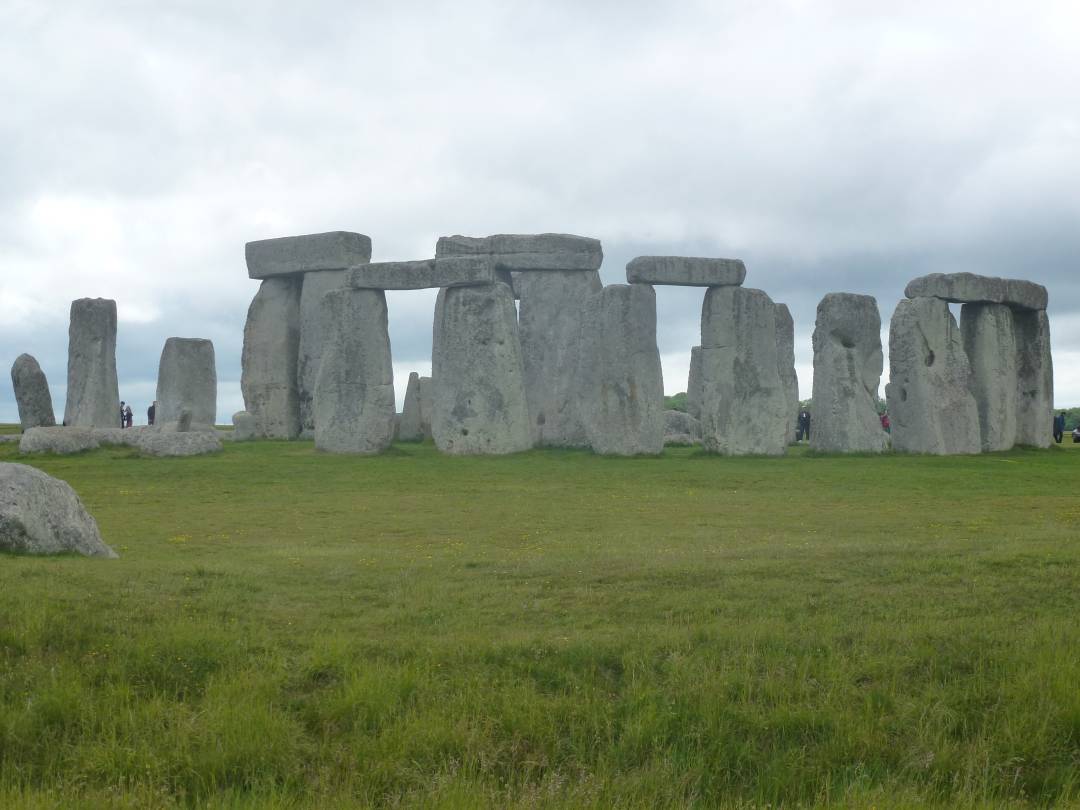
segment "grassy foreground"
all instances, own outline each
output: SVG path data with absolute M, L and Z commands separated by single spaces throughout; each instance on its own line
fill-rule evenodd
M 309 442 L 228 445 L 219 457 L 142 459 L 125 447 L 31 462 L 74 485 L 121 560 L 0 556 L 0 807 L 439 807 L 1080 806 L 1080 452 L 1060 449 L 953 458 L 902 457 L 722 459 L 680 448 L 657 459 L 611 459 L 580 452 L 533 452 L 506 458 L 448 458 L 428 446 L 401 445 L 379 459 L 318 455 Z M 0 445 L 0 461 L 22 461 L 13 445 Z

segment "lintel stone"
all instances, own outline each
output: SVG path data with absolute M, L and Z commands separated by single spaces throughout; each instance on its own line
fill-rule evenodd
M 1045 310 L 1048 298 L 1046 287 L 1026 280 L 991 277 L 964 272 L 950 274 L 934 273 L 916 278 L 907 285 L 905 292 L 906 298 L 929 297 L 941 299 L 953 303 L 995 303 L 1028 310 Z
M 742 260 L 734 259 L 669 256 L 638 256 L 626 265 L 627 282 L 632 283 L 644 283 L 656 285 L 695 286 L 707 287 L 741 286 L 745 280 L 746 268 Z
M 245 251 L 249 277 L 253 279 L 264 279 L 277 276 L 325 270 L 340 270 L 368 262 L 371 255 L 371 241 L 368 236 L 357 233 L 340 231 L 260 240 L 246 243 Z
M 485 285 L 500 280 L 491 257 L 487 255 L 462 255 L 415 261 L 383 262 L 359 265 L 350 269 L 347 283 L 348 287 L 387 290 L 408 290 Z
M 590 271 L 600 269 L 603 257 L 600 240 L 568 234 L 546 233 L 542 234 L 499 234 L 486 237 L 447 236 L 439 238 L 436 248 L 436 258 L 469 255 L 493 255 L 497 270 L 512 272 L 533 271 L 569 271 L 573 270 Z

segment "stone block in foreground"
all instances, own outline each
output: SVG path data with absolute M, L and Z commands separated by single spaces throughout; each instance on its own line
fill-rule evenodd
M 626 264 L 626 275 L 628 283 L 641 283 L 657 285 L 694 286 L 708 287 L 723 286 L 741 286 L 745 279 L 746 269 L 743 261 L 736 259 L 708 258 L 673 256 L 638 256 Z
M 368 236 L 357 233 L 340 231 L 277 238 L 248 242 L 245 247 L 245 253 L 249 277 L 253 279 L 265 279 L 278 276 L 326 270 L 341 270 L 368 262 L 371 255 L 371 241 Z
M 919 277 L 911 281 L 904 290 L 906 298 L 927 297 L 937 298 L 953 303 L 998 303 L 1021 309 L 1042 310 L 1047 307 L 1048 295 L 1045 287 L 1031 281 L 984 276 L 965 272 L 948 274 L 936 273 Z

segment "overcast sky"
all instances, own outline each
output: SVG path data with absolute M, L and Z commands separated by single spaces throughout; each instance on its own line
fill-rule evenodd
M 120 397 L 134 403 L 141 422 L 153 394 L 160 350 L 167 336 L 211 337 L 217 350 L 220 422 L 242 407 L 239 384 L 243 323 L 257 283 L 246 278 L 245 241 L 336 229 L 370 234 L 374 261 L 431 257 L 438 235 L 558 231 L 598 237 L 604 245 L 604 283 L 625 282 L 625 263 L 635 255 L 662 253 L 743 258 L 748 284 L 791 306 L 802 397 L 810 396 L 815 304 L 829 291 L 876 295 L 885 329 L 907 280 L 927 272 L 967 271 L 1032 279 L 1049 287 L 1057 405 L 1080 405 L 1080 6 L 1075 2 L 722 2 L 670 4 L 629 0 L 581 2 L 163 2 L 0 0 L 0 358 L 9 365 L 21 351 L 36 355 L 49 378 L 57 414 L 64 412 L 69 301 L 86 295 L 117 299 Z M 690 346 L 698 341 L 702 289 L 658 288 L 658 336 L 668 393 L 685 390 Z M 409 371 L 429 369 L 434 292 L 390 293 L 391 337 L 399 396 Z M 0 385 L 0 421 L 18 421 L 13 392 Z

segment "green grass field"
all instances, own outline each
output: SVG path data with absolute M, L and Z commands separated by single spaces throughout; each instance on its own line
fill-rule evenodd
M 1080 452 L 1064 448 L 967 457 L 813 457 L 798 449 L 784 459 L 710 457 L 682 448 L 655 459 L 600 458 L 585 452 L 533 452 L 506 458 L 449 458 L 428 446 L 402 445 L 380 458 L 317 455 L 310 443 L 230 444 L 216 457 L 149 460 L 120 447 L 72 457 L 34 457 L 32 464 L 73 484 L 121 560 L 0 556 L 0 807 L 803 807 L 919 807 L 1080 806 Z M 0 461 L 23 461 L 14 445 L 0 443 Z

